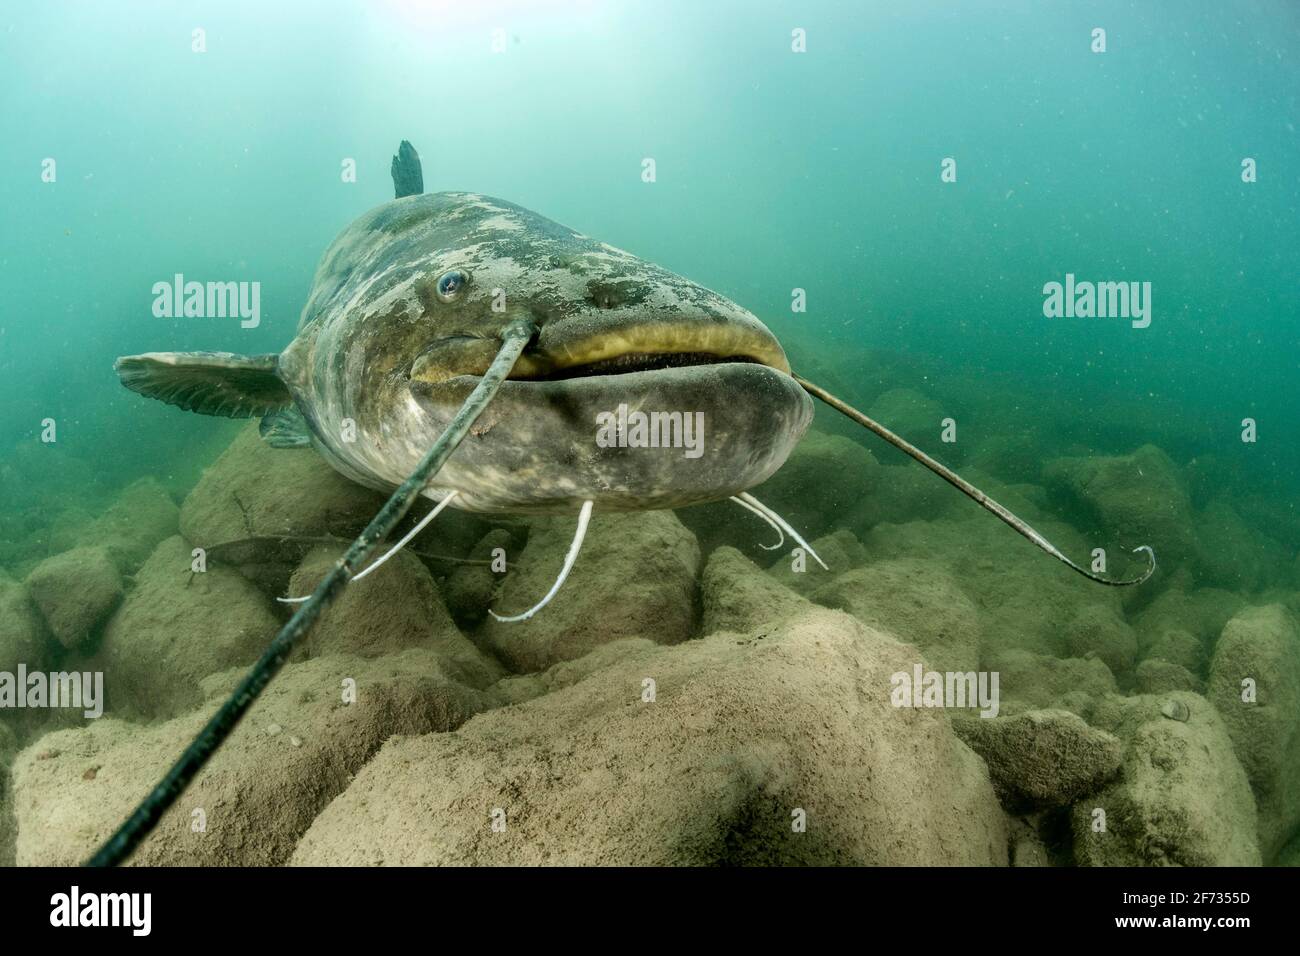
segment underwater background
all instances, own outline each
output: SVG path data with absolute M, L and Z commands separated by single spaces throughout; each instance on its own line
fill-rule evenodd
M 1030 520 L 1080 562 L 1102 546 L 1120 577 L 1143 566 L 1128 550 L 1150 543 L 1161 566 L 1147 586 L 1120 594 L 1073 577 L 901 455 L 822 406 L 805 445 L 759 495 L 811 538 L 835 538 L 837 584 L 806 584 L 776 562 L 770 575 L 787 593 L 921 648 L 928 661 L 1002 670 L 1006 731 L 972 724 L 934 742 L 959 803 L 991 783 L 1001 814 L 968 838 L 927 816 L 895 856 L 875 852 L 870 831 L 814 844 L 753 835 L 767 805 L 729 778 L 708 805 L 740 807 L 748 840 L 665 841 L 680 854 L 618 844 L 588 861 L 995 863 L 1300 863 L 1300 510 L 1300 176 L 1300 7 L 1291 2 L 582 2 L 81 3 L 53 0 L 0 13 L 0 276 L 0 584 L 8 623 L 0 662 L 105 670 L 111 731 L 20 715 L 0 728 L 6 791 L 45 797 L 10 801 L 0 861 L 76 862 L 116 820 L 69 825 L 66 838 L 36 836 L 105 803 L 86 789 L 113 761 L 36 759 L 128 747 L 132 726 L 162 734 L 117 782 L 122 815 L 194 729 L 213 674 L 247 665 L 273 634 L 280 607 L 249 611 L 223 652 L 187 649 L 214 640 L 158 596 L 147 619 L 166 632 L 148 656 L 173 662 L 186 691 L 173 697 L 133 675 L 115 714 L 113 624 L 154 583 L 143 573 L 167 546 L 187 565 L 184 505 L 246 423 L 185 414 L 122 389 L 112 368 L 116 356 L 169 349 L 277 353 L 292 339 L 321 251 L 357 215 L 393 197 L 388 161 L 403 138 L 420 149 L 426 190 L 470 190 L 509 200 L 687 276 L 749 308 L 781 339 L 795 369 L 894 429 Z M 678 596 L 601 592 L 626 608 L 605 637 L 638 641 L 632 664 L 655 648 L 788 619 L 785 610 L 722 617 L 709 588 L 749 594 L 717 551 L 769 567 L 768 528 L 716 505 L 684 510 L 647 540 L 679 542 L 684 559 L 647 577 L 688 569 Z M 495 582 L 466 583 L 433 555 L 425 575 L 467 642 L 444 677 L 467 690 L 460 719 L 573 683 L 551 667 L 599 668 L 599 635 L 529 655 L 504 649 L 465 593 L 491 601 Z M 345 847 L 355 807 L 320 797 L 278 828 L 265 858 L 154 850 L 153 862 L 492 862 L 491 850 L 449 837 L 431 856 Z M 59 615 L 38 593 L 43 562 L 89 544 L 107 549 L 121 584 L 105 611 L 70 639 L 34 635 Z M 244 329 L 237 318 L 156 318 L 153 285 L 186 279 L 260 282 L 260 324 Z M 1150 320 L 1044 316 L 1045 284 L 1076 280 L 1151 283 Z M 1021 734 L 1094 755 L 1070 793 L 1008 793 L 1028 758 Z M 563 551 L 570 528 L 464 522 L 429 551 L 472 556 L 495 529 L 515 546 Z M 1143 727 L 1165 721 L 1209 748 L 1145 789 L 1138 778 Z M 233 560 L 267 594 L 282 594 L 312 555 Z M 1114 850 L 1089 844 L 1094 795 L 1138 834 Z M 377 720 L 371 748 L 330 766 L 337 796 L 395 728 Z M 367 642 L 362 658 L 389 660 L 410 652 L 355 609 Z M 286 532 L 304 486 L 235 476 L 280 498 Z M 527 862 L 583 861 L 536 833 Z M 736 752 L 693 753 L 685 742 L 674 753 L 685 767 L 714 768 Z M 683 661 L 664 670 L 705 680 L 708 661 Z M 377 498 L 337 505 L 362 524 Z M 1257 683 L 1261 700 L 1236 707 L 1241 679 Z M 1148 833 L 1162 810 L 1178 820 L 1175 833 Z M 47 734 L 91 733 L 81 744 L 49 743 Z M 220 613 L 228 594 L 193 620 Z M 547 569 L 524 590 L 545 590 Z

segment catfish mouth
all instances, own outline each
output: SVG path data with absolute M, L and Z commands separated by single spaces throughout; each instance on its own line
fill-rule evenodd
M 758 365 L 789 375 L 790 366 L 783 350 L 771 332 L 758 321 L 691 322 L 657 319 L 597 325 L 590 323 L 544 327 L 519 356 L 507 379 L 521 384 L 608 378 L 619 375 L 648 373 L 669 376 L 676 372 L 708 365 Z M 486 371 L 500 348 L 499 340 L 481 335 L 452 334 L 439 339 L 414 360 L 408 376 L 411 381 L 434 385 L 460 378 L 478 378 Z
M 705 322 L 664 319 L 641 319 L 609 326 L 543 329 L 531 347 L 525 350 L 508 378 L 522 382 L 541 382 L 596 378 L 639 373 L 660 373 L 668 375 L 675 371 L 711 365 L 754 364 L 790 374 L 790 368 L 783 349 L 768 329 L 756 320 Z
M 705 352 L 679 352 L 663 353 L 633 352 L 585 363 L 563 367 L 546 373 L 534 374 L 511 375 L 509 379 L 517 381 L 557 381 L 679 369 L 708 365 L 742 363 L 765 365 L 759 359 L 746 355 L 721 356 Z

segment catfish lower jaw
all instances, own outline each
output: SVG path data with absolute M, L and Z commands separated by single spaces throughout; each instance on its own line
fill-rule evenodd
M 672 508 L 726 498 L 763 482 L 781 466 L 812 420 L 812 402 L 796 381 L 780 371 L 751 361 L 700 365 L 550 380 L 507 380 L 430 490 L 457 490 L 456 506 L 471 511 L 524 514 L 576 514 L 584 500 L 594 500 L 597 512 Z M 436 384 L 412 383 L 412 395 L 428 416 L 428 434 L 436 436 L 480 379 L 474 375 Z

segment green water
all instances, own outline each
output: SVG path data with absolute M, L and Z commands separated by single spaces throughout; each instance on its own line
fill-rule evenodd
M 3 488 L 20 499 L 28 482 L 56 481 L 71 457 L 92 464 L 87 481 L 112 487 L 142 473 L 174 473 L 178 492 L 193 473 L 187 461 L 222 424 L 184 416 L 122 391 L 110 369 L 115 355 L 155 349 L 279 350 L 291 337 L 319 253 L 343 224 L 390 195 L 387 160 L 401 137 L 422 150 L 428 189 L 470 189 L 509 199 L 679 271 L 736 299 L 764 319 L 796 355 L 816 355 L 864 387 L 948 387 L 957 421 L 965 389 L 1002 391 L 1026 400 L 1000 429 L 1055 416 L 1090 447 L 1123 452 L 1144 434 L 1179 458 L 1215 452 L 1234 491 L 1291 505 L 1297 496 L 1296 393 L 1300 319 L 1296 110 L 1300 12 L 1291 3 L 911 4 L 840 3 L 382 4 L 51 4 L 9 10 L 0 23 L 0 187 L 6 223 L 0 242 L 6 305 L 0 320 L 0 445 L 22 471 Z M 261 326 L 249 330 L 228 319 L 155 319 L 150 287 L 175 275 L 261 282 Z M 1152 282 L 1152 324 L 1143 330 L 1116 319 L 1044 319 L 1042 286 L 1070 272 L 1082 279 Z M 45 417 L 58 421 L 58 445 L 36 447 Z M 1260 441 L 1242 445 L 1240 419 L 1256 418 Z M 792 288 L 807 289 L 807 313 L 791 313 Z M 1257 160 L 1258 182 L 1241 182 L 1242 158 Z M 1090 51 L 1095 26 L 1107 29 L 1107 52 Z M 642 158 L 656 159 L 657 182 L 641 181 Z M 940 182 L 944 158 L 956 159 L 957 182 Z M 806 53 L 792 53 L 792 29 L 806 30 Z M 357 182 L 342 182 L 341 162 L 355 159 Z M 193 29 L 206 30 L 206 53 L 193 52 Z M 56 182 L 42 182 L 44 159 L 55 159 Z M 880 351 L 897 363 L 880 383 Z M 495 29 L 506 31 L 505 52 L 493 52 Z
M 946 446 L 933 415 L 904 436 L 959 467 L 970 449 L 1006 441 L 1016 454 L 974 456 L 979 474 L 1003 487 L 1044 485 L 1043 463 L 1129 454 L 1152 443 L 1172 460 L 1189 502 L 1189 530 L 1214 560 L 1188 569 L 1194 583 L 1297 608 L 1300 530 L 1300 176 L 1300 6 L 1290 2 L 708 2 L 87 3 L 49 0 L 0 13 L 0 569 L 20 579 L 137 478 L 156 477 L 178 503 L 241 425 L 184 413 L 123 390 L 111 367 L 116 356 L 165 349 L 276 353 L 291 340 L 321 251 L 352 218 L 393 197 L 388 161 L 402 138 L 420 149 L 426 190 L 470 190 L 509 200 L 679 272 L 745 305 L 777 333 L 797 368 L 866 410 L 895 388 L 920 392 L 957 425 L 958 443 Z M 242 329 L 237 318 L 157 318 L 152 288 L 179 273 L 190 279 L 260 283 L 260 325 Z M 1044 284 L 1077 280 L 1151 283 L 1150 320 L 1044 316 Z M 1037 504 L 1099 541 L 1090 509 L 1054 493 Z M 820 408 L 816 428 L 852 438 L 891 466 L 903 458 Z M 1105 29 L 1105 52 L 1094 52 L 1094 28 Z

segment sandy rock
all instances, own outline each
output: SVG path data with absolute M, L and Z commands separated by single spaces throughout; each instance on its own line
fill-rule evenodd
M 287 666 L 131 860 L 134 865 L 275 865 L 284 861 L 311 820 L 337 794 L 390 734 L 439 732 L 459 725 L 483 705 L 480 695 L 449 680 L 432 651 L 410 650 L 378 660 L 343 657 L 321 658 Z M 20 754 L 14 769 L 18 831 L 17 856 L 20 865 L 63 866 L 79 864 L 108 836 L 163 773 L 244 673 L 236 668 L 203 682 L 210 699 L 199 710 L 159 725 L 143 727 L 110 718 L 44 736 Z M 343 680 L 355 680 L 356 702 L 342 702 Z M 195 832 L 195 809 L 203 809 L 206 830 Z
M 1216 646 L 1208 680 L 1208 697 L 1222 716 L 1238 756 L 1255 792 L 1259 812 L 1260 844 L 1265 860 L 1271 859 L 1300 829 L 1300 635 L 1295 618 L 1281 604 L 1246 608 L 1228 622 Z M 1245 700 L 1244 680 L 1253 682 L 1254 702 Z
M 65 525 L 51 536 L 51 555 L 82 547 L 104 547 L 121 572 L 128 574 L 140 567 L 160 542 L 177 533 L 179 509 L 162 484 L 153 477 L 145 477 L 127 486 L 104 512 L 87 523 Z
M 1055 459 L 1045 466 L 1043 474 L 1048 488 L 1069 496 L 1083 508 L 1095 514 L 1108 551 L 1147 545 L 1153 548 L 1162 568 L 1167 570 L 1196 557 L 1195 518 L 1188 495 L 1176 466 L 1164 451 L 1147 443 L 1129 455 L 1067 458 Z
M 920 648 L 931 668 L 943 671 L 972 671 L 978 668 L 980 632 L 977 610 L 941 566 L 911 559 L 880 562 L 846 572 L 815 591 L 812 597 L 818 604 L 847 611 L 870 627 L 883 630 Z
M 209 674 L 256 660 L 276 634 L 280 624 L 265 596 L 234 570 L 210 566 L 205 573 L 191 574 L 191 548 L 180 536 L 174 536 L 161 543 L 137 573 L 134 586 L 105 629 L 101 649 L 106 692 L 111 710 L 118 715 L 120 708 L 151 717 L 170 717 L 194 708 L 203 701 L 198 682 Z
M 1201 679 L 1181 665 L 1157 658 L 1150 658 L 1139 663 L 1135 671 L 1135 681 L 1136 691 L 1141 694 L 1160 694 L 1175 691 L 1189 691 L 1199 694 L 1204 693 L 1204 683 Z
M 24 585 L 0 570 L 0 671 L 14 673 L 20 663 L 26 664 L 29 671 L 43 668 L 48 658 L 50 637 L 43 619 Z
M 102 547 L 86 547 L 71 550 L 43 561 L 28 576 L 26 582 L 28 590 L 54 637 L 67 649 L 84 643 L 92 636 L 121 601 L 123 593 L 122 578 L 108 550 Z
M 1117 687 L 1113 676 L 1101 659 L 1055 658 L 1012 649 L 982 661 L 983 669 L 998 671 L 1002 713 L 1007 715 L 1028 710 L 1051 709 L 1056 706 L 1079 713 L 1075 708 L 1108 694 L 1116 693 Z M 1074 700 L 1067 700 L 1069 695 L 1076 695 Z
M 702 633 L 709 634 L 721 631 L 746 633 L 763 628 L 774 627 L 794 616 L 807 614 L 813 607 L 808 601 L 773 579 L 732 547 L 720 547 L 711 554 L 701 577 Z
M 1282 546 L 1248 526 L 1228 499 L 1220 497 L 1211 502 L 1197 517 L 1197 531 L 1200 541 L 1199 579 L 1204 583 L 1242 594 L 1262 589 L 1275 580 L 1280 583 L 1285 577 L 1285 564 L 1289 556 Z
M 885 392 L 877 397 L 866 411 L 868 416 L 928 452 L 953 461 L 959 460 L 963 451 L 958 442 L 942 443 L 943 420 L 950 416 L 939 402 L 913 389 L 896 388 Z
M 596 515 L 591 522 L 583 548 L 564 587 L 543 611 L 525 622 L 505 623 L 489 618 L 477 634 L 505 665 L 518 673 L 542 670 L 559 661 L 577 659 L 603 643 L 633 637 L 649 637 L 666 645 L 690 638 L 695 630 L 700 553 L 694 537 L 669 510 L 642 513 Z M 537 519 L 518 564 L 504 579 L 494 610 L 503 615 L 518 614 L 532 607 L 549 591 L 558 574 L 573 537 L 574 524 L 571 519 Z
M 811 541 L 847 525 L 846 516 L 879 489 L 880 467 L 873 453 L 863 445 L 844 437 L 810 430 L 781 469 L 766 482 L 752 490 L 755 496 L 786 519 L 806 540 Z M 745 540 L 771 544 L 776 536 L 764 522 L 733 505 L 730 521 L 732 532 L 724 541 L 737 547 L 753 558 L 760 556 L 744 545 Z
M 606 667 L 565 689 L 522 704 L 481 715 L 453 733 L 392 739 L 313 824 L 291 858 L 295 864 L 759 864 L 1006 864 L 1007 828 L 981 760 L 955 738 L 942 711 L 892 707 L 889 675 L 910 666 L 913 651 L 839 613 L 815 611 L 760 638 L 723 634 L 653 651 L 649 657 Z M 806 814 L 807 832 L 793 832 L 799 809 Z M 644 700 L 646 677 L 655 680 L 654 702 Z M 494 810 L 506 829 L 493 832 Z
M 1178 665 L 1193 674 L 1203 673 L 1206 663 L 1206 653 L 1204 644 L 1193 634 L 1180 628 L 1170 627 L 1149 643 L 1143 655 L 1143 661 L 1162 661 Z
M 402 550 L 364 578 L 349 583 L 306 638 L 299 652 L 301 658 L 350 654 L 368 659 L 410 648 L 428 648 L 438 653 L 450 677 L 466 685 L 482 689 L 505 675 L 504 670 L 460 633 L 443 603 L 433 579 L 421 561 L 411 553 Z M 288 590 L 294 595 L 310 595 L 347 549 L 320 548 L 310 552 L 293 576 Z
M 1246 775 L 1236 757 L 1223 720 L 1203 697 L 1185 693 L 1105 699 L 1093 714 L 1093 724 L 1118 736 L 1127 745 L 1119 776 L 1103 790 L 1075 803 L 1072 813 L 1075 858 L 1079 864 L 1097 866 L 1259 866 L 1255 804 Z M 1104 811 L 1105 832 L 1095 832 L 1097 810 Z
M 1047 867 L 1052 865 L 1050 852 L 1035 827 L 1018 818 L 1009 818 L 1010 842 L 1010 866 L 1015 867 Z
M 653 658 L 660 646 L 646 638 L 620 640 L 599 646 L 590 653 L 572 661 L 562 661 L 543 671 L 530 674 L 508 676 L 494 685 L 486 692 L 497 705 L 518 704 L 573 685 L 597 672 L 614 665 L 629 666 L 634 662 Z
M 1190 633 L 1205 646 L 1211 646 L 1218 638 L 1227 622 L 1245 605 L 1245 600 L 1239 595 L 1219 589 L 1196 589 L 1188 587 L 1186 578 L 1181 578 L 1170 585 L 1135 616 L 1134 625 L 1144 652 L 1171 630 L 1181 630 Z
M 1089 585 L 1060 564 L 1037 550 L 977 508 L 967 518 L 879 525 L 863 538 L 863 545 L 873 561 L 906 557 L 946 569 L 977 609 L 986 653 L 1013 649 L 1060 657 L 1069 656 L 1062 625 L 1090 607 L 1107 607 L 1119 612 L 1121 599 L 1110 590 Z M 1076 532 L 1056 522 L 1034 520 L 1034 526 L 1067 553 L 1086 555 L 1087 551 Z
M 1063 710 L 1034 710 L 1007 717 L 984 718 L 964 715 L 953 720 L 956 733 L 987 762 L 993 785 L 1004 805 L 1012 809 L 1064 806 L 1104 785 L 1119 769 L 1123 753 L 1121 741 L 1109 733 L 1092 728 L 1076 714 Z
M 843 528 L 809 542 L 812 548 L 826 565 L 825 570 L 807 554 L 797 565 L 794 556 L 788 551 L 769 567 L 768 572 L 786 587 L 807 597 L 818 588 L 829 582 L 834 576 L 866 563 L 867 553 L 857 537 L 848 529 Z
M 910 461 L 894 466 L 881 466 L 874 474 L 870 487 L 862 489 L 850 508 L 840 512 L 839 522 L 863 534 L 883 523 L 903 523 L 913 521 L 930 521 L 946 517 L 959 517 L 970 502 L 946 483 L 927 470 Z
M 1116 676 L 1125 674 L 1133 669 L 1137 651 L 1137 639 L 1131 628 L 1112 606 L 1100 604 L 1082 608 L 1064 625 L 1063 632 L 1066 652 L 1069 657 L 1085 657 L 1096 654 Z
M 384 496 L 346 480 L 311 449 L 275 449 L 261 441 L 256 424 L 250 424 L 207 471 L 182 505 L 180 518 L 182 535 L 200 547 L 257 535 L 331 535 L 350 539 L 371 519 L 384 502 Z
M 967 457 L 965 466 L 996 475 L 1004 479 L 1036 480 L 1041 473 L 1043 446 L 1037 437 L 1022 430 L 982 435 L 976 437 L 977 444 Z
M 495 599 L 498 588 L 510 566 L 512 557 L 523 549 L 516 548 L 514 536 L 507 529 L 497 528 L 485 534 L 466 556 L 471 560 L 492 562 L 503 553 L 506 571 L 498 573 L 491 565 L 460 565 L 450 572 L 443 583 L 443 591 L 448 609 L 456 623 L 462 627 L 475 627 L 484 620 Z

